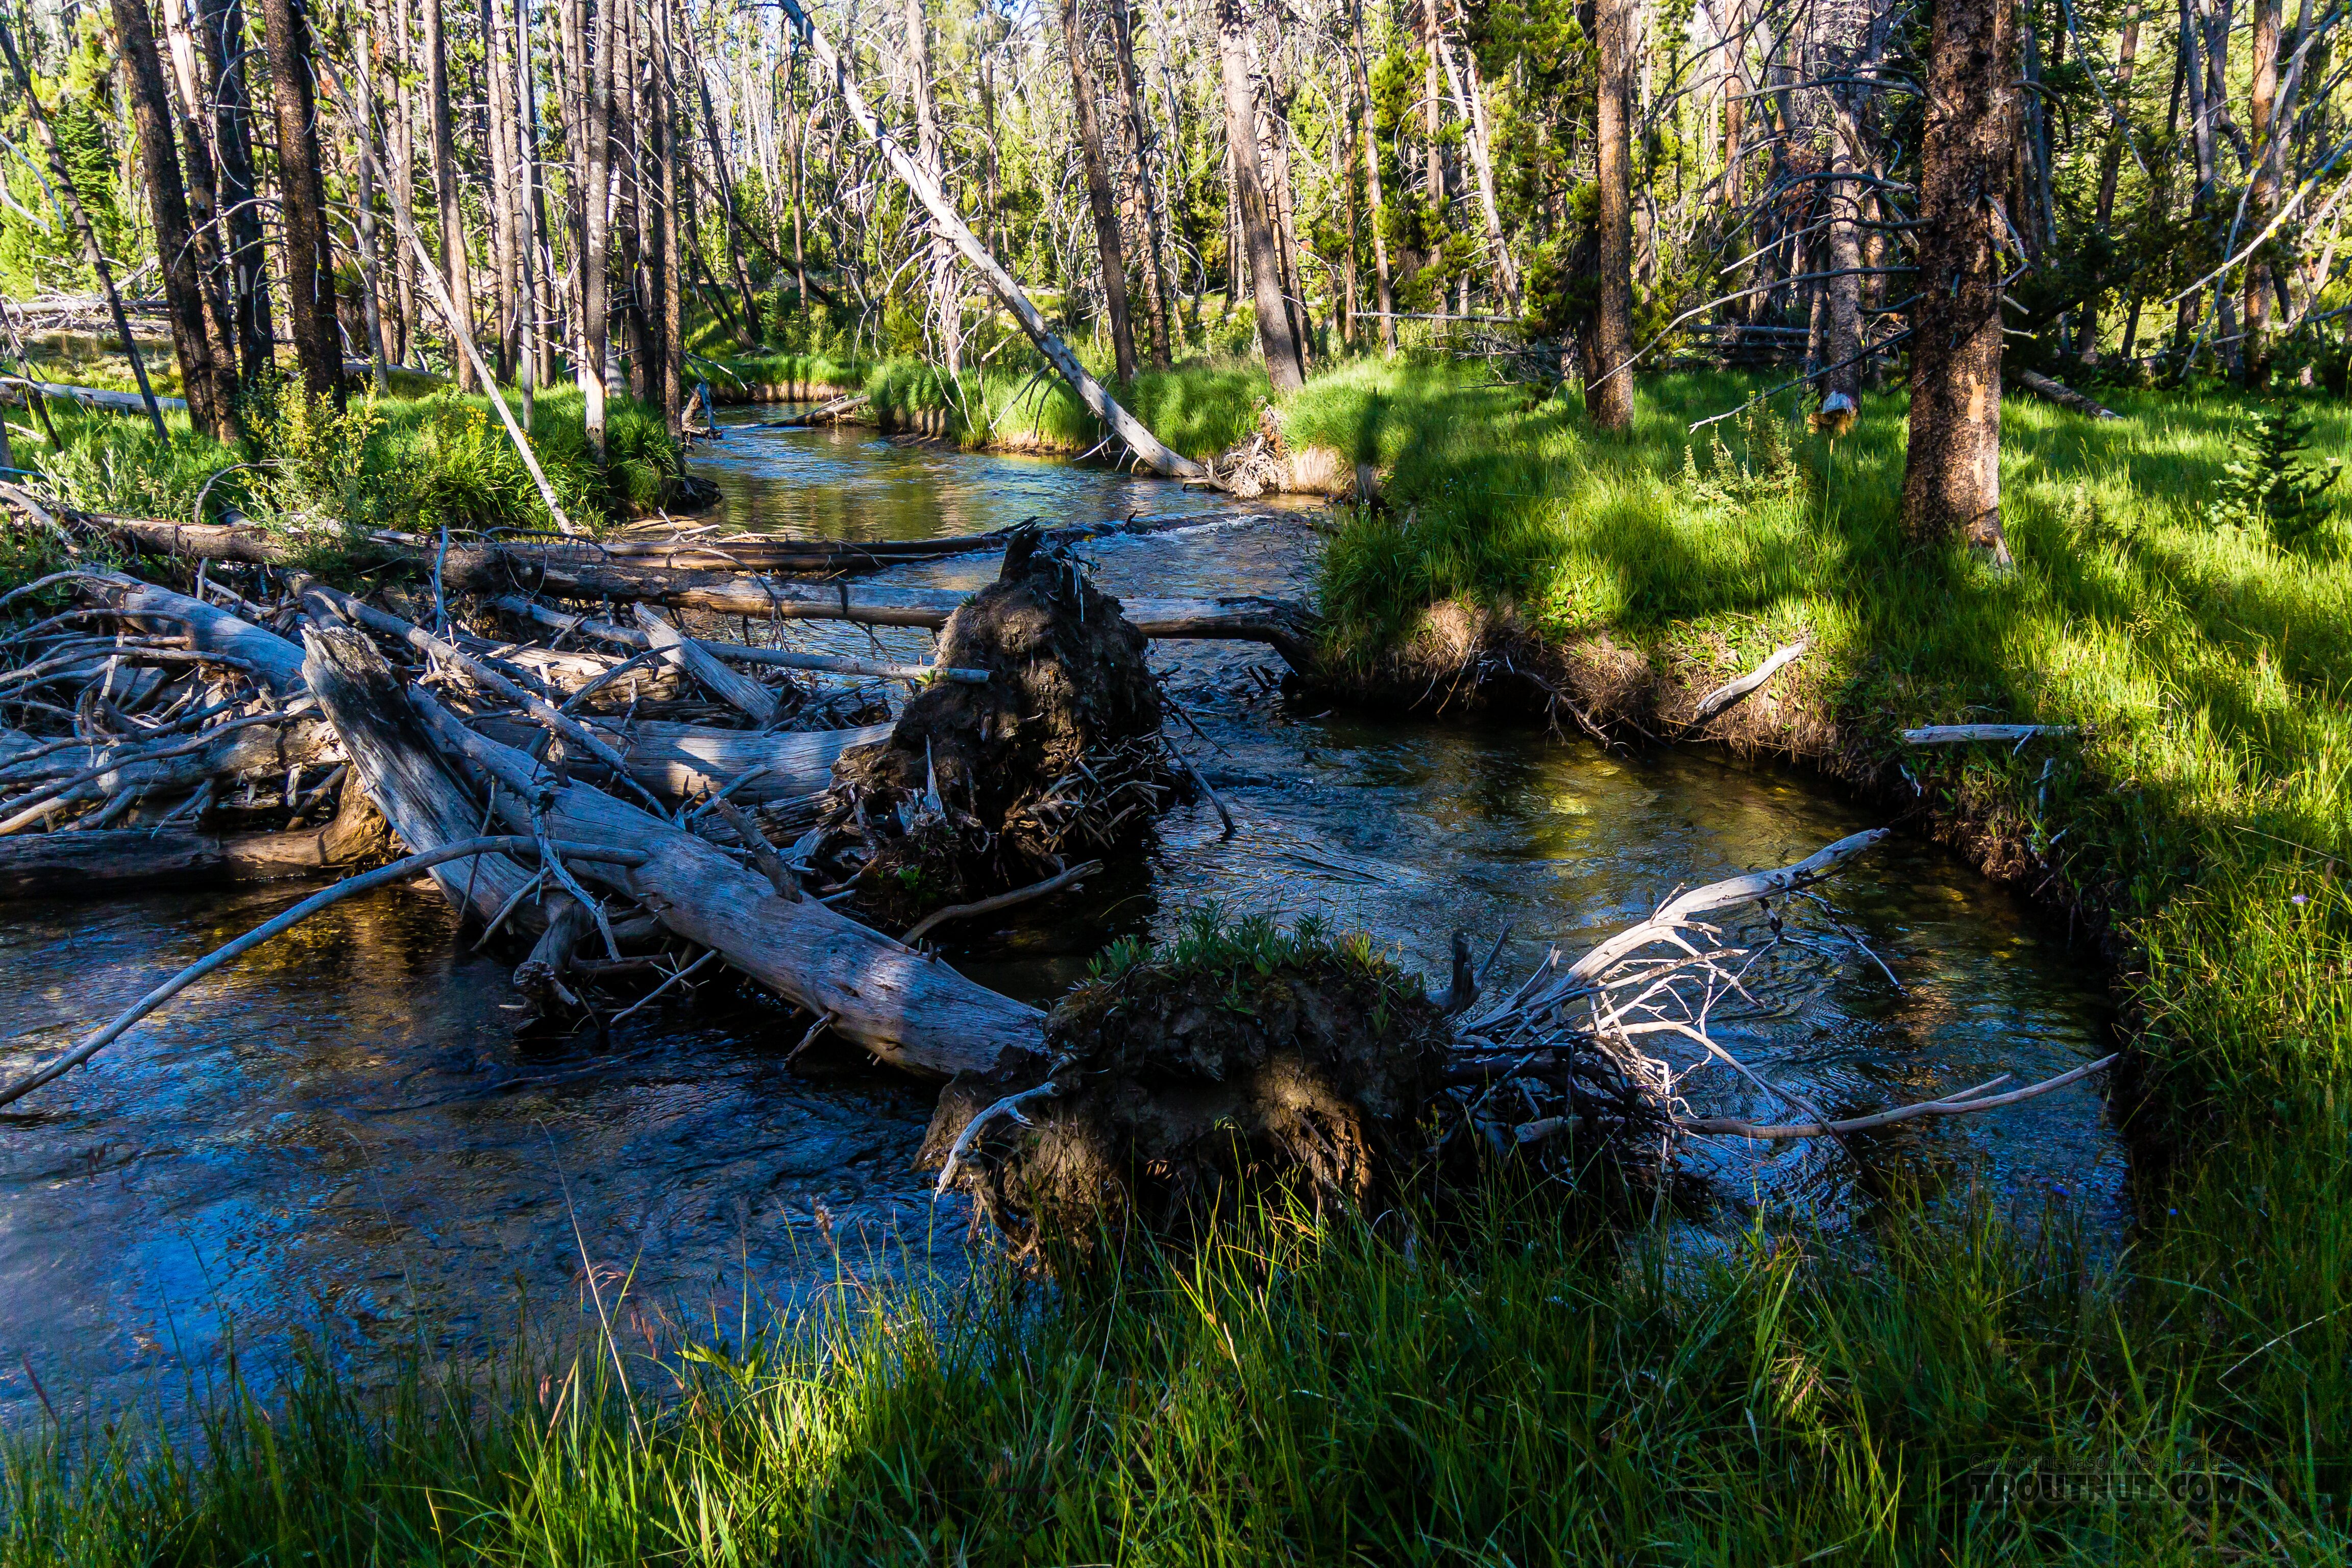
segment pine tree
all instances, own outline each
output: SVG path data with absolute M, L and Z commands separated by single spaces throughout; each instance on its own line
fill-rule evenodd
M 2340 460 L 2322 468 L 2301 459 L 2312 445 L 2315 419 L 2292 402 L 2281 400 L 2257 409 L 2248 428 L 2237 438 L 2235 457 L 2227 465 L 2211 515 L 2216 524 L 2263 531 L 2282 548 L 2299 549 L 2310 542 L 2331 511 L 2327 493 L 2342 475 Z

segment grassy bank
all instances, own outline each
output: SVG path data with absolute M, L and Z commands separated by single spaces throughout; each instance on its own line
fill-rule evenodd
M 709 376 L 715 391 L 730 380 L 744 386 L 831 388 L 866 392 L 873 402 L 860 416 L 887 430 L 914 432 L 949 440 L 965 449 L 1078 456 L 1093 451 L 1103 442 L 1103 428 L 1061 377 L 1040 369 L 982 368 L 952 379 L 921 359 L 849 362 L 822 354 L 777 353 L 726 359 Z M 1114 383 L 1104 366 L 1090 365 L 1117 398 L 1161 439 L 1186 456 L 1210 458 L 1249 437 L 1271 395 L 1262 362 L 1239 359 L 1192 362 L 1167 372 L 1145 372 L 1130 383 Z
M 58 399 L 47 401 L 46 420 L 28 408 L 7 410 L 12 455 L 49 492 L 84 510 L 189 520 L 201 496 L 205 521 L 233 507 L 264 526 L 285 529 L 331 551 L 350 536 L 386 528 L 429 532 L 439 529 L 542 528 L 551 524 L 543 500 L 488 399 L 443 390 L 415 398 L 354 398 L 341 416 L 304 407 L 296 397 L 250 393 L 242 405 L 247 438 L 228 446 L 194 433 L 185 412 L 167 413 L 165 439 L 142 417 L 89 411 Z M 583 524 L 656 506 L 676 459 L 658 412 L 625 398 L 608 405 L 608 462 L 601 469 L 589 457 L 579 390 L 566 385 L 536 397 L 530 431 L 532 447 L 568 515 Z M 63 563 L 60 543 L 40 531 L 0 525 L 0 590 Z

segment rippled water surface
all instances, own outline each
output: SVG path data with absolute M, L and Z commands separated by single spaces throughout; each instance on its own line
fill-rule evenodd
M 204 984 L 58 1086 L 0 1114 L 0 1426 L 45 1420 L 27 1365 L 58 1407 L 176 1402 L 220 1365 L 231 1322 L 247 1366 L 281 1365 L 294 1331 L 397 1341 L 422 1319 L 433 1343 L 463 1356 L 495 1352 L 519 1320 L 592 1310 L 586 1279 L 656 1316 L 739 1321 L 837 1276 L 884 1279 L 963 1267 L 961 1213 L 931 1210 L 910 1161 L 929 1108 L 927 1091 L 885 1075 L 813 1084 L 782 1070 L 801 1029 L 782 1005 L 725 984 L 627 1020 L 604 1043 L 517 1038 L 507 980 L 513 954 L 469 952 L 437 896 L 397 889 L 346 903 Z M 1340 710 L 1272 690 L 1277 661 L 1253 645 L 1158 645 L 1153 653 L 1204 736 L 1180 737 L 1240 821 L 1230 839 L 1206 805 L 1178 809 L 1150 858 L 1074 896 L 961 934 L 948 956 L 982 982 L 1040 1001 L 1063 990 L 1111 936 L 1167 930 L 1203 900 L 1367 930 L 1409 967 L 1440 974 L 1455 928 L 1486 943 L 1510 930 L 1498 975 L 1514 981 L 1553 943 L 1570 950 L 1636 918 L 1679 886 L 1794 858 L 1879 818 L 1799 777 L 1732 766 L 1706 753 L 1620 756 L 1528 728 L 1471 727 Z M 1825 932 L 1825 955 L 1791 965 L 1779 1008 L 1723 1033 L 1752 1064 L 1838 1115 L 2013 1072 L 2027 1082 L 2101 1051 L 2107 1022 L 2095 963 L 2046 918 L 1932 847 L 1894 839 L 1832 889 L 1853 937 Z M 853 431 L 738 431 L 698 462 L 727 491 L 726 522 L 840 537 L 899 537 L 1141 516 L 1189 520 L 1174 532 L 1100 540 L 1084 551 L 1114 594 L 1307 593 L 1316 536 L 1299 519 L 1098 468 L 949 453 Z M 0 906 L 0 1068 L 10 1071 L 80 1034 L 177 967 L 294 901 L 299 889 Z M 1989 1117 L 1910 1124 L 1852 1142 L 1874 1166 L 1935 1187 L 1990 1184 L 2020 1203 L 2086 1194 L 2097 1216 L 2118 1218 L 2123 1160 L 2086 1087 Z M 1855 1189 L 1854 1165 L 1836 1150 L 1807 1144 L 1707 1155 L 1727 1200 L 1776 1194 L 1831 1212 Z M 971 557 L 892 573 L 892 580 L 978 586 L 995 562 Z M 1700 1102 L 1778 1121 L 1786 1108 L 1700 1079 Z M 810 646 L 869 647 L 865 632 L 795 627 Z M 922 635 L 882 632 L 881 647 L 919 655 Z M 1857 944 L 1894 968 L 1898 991 Z

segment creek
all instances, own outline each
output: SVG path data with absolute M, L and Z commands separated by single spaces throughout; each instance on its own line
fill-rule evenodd
M 0 1114 L 0 1431 L 46 1420 L 145 1406 L 168 1422 L 227 1363 L 266 1384 L 308 1339 L 358 1355 L 417 1339 L 460 1361 L 495 1354 L 524 1323 L 593 1322 L 591 1279 L 608 1310 L 625 1280 L 625 1333 L 736 1330 L 834 1282 L 952 1279 L 966 1267 L 964 1211 L 929 1205 L 927 1176 L 910 1168 L 932 1095 L 887 1073 L 806 1081 L 782 1066 L 804 1025 L 766 995 L 723 983 L 643 1011 L 600 1040 L 517 1037 L 509 954 L 473 952 L 437 895 L 407 887 L 351 900 L 209 979 L 57 1086 Z M 1166 934 L 1202 902 L 1355 929 L 1442 986 L 1454 929 L 1485 948 L 1510 928 L 1496 984 L 1516 984 L 1553 943 L 1572 954 L 1685 886 L 1800 857 L 1882 818 L 1808 777 L 1692 751 L 1622 755 L 1539 728 L 1340 710 L 1274 689 L 1279 661 L 1255 644 L 1158 644 L 1153 658 L 1202 732 L 1170 728 L 1239 819 L 1230 839 L 1206 803 L 1171 812 L 1150 857 L 1062 898 L 945 931 L 944 957 L 986 985 L 1047 1003 L 1114 937 Z M 1828 886 L 1851 931 L 1720 1037 L 1762 1071 L 1840 1116 L 2011 1073 L 2028 1083 L 2104 1052 L 2111 1019 L 2099 963 L 2047 915 L 1933 846 L 1895 837 Z M 727 525 L 835 538 L 897 538 L 1145 516 L 1178 526 L 1081 546 L 1110 593 L 1311 595 L 1316 536 L 1298 516 L 1086 465 L 947 452 L 856 430 L 736 430 L 695 461 L 722 489 Z M 0 1062 L 14 1067 L 67 1044 L 178 967 L 302 897 L 291 887 L 0 906 Z M 2026 1209 L 2056 1201 L 2110 1229 L 2123 1223 L 2125 1158 L 2089 1084 L 1983 1117 L 1912 1122 L 1850 1142 L 1873 1175 L 1939 1193 L 1985 1188 Z M 1727 1224 L 1758 1198 L 1843 1216 L 1887 1186 L 1826 1142 L 1703 1151 Z M 800 623 L 787 630 L 806 647 L 927 658 L 927 636 Z M 976 588 L 997 568 L 983 555 L 893 570 L 884 581 Z M 1787 1121 L 1787 1108 L 1713 1077 L 1691 1092 L 1706 1108 Z M 732 427 L 782 411 L 724 409 Z

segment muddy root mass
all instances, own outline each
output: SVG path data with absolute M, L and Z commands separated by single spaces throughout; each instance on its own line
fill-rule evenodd
M 1039 548 L 1034 534 L 1023 534 L 1008 549 L 998 582 L 974 595 L 950 617 L 939 637 L 938 667 L 987 670 L 985 685 L 935 682 L 908 702 L 887 741 L 845 754 L 835 770 L 831 854 L 856 876 L 859 910 L 877 924 L 902 929 L 930 910 L 1026 885 L 1064 870 L 1071 858 L 1134 845 L 1175 794 L 1160 738 L 1162 701 L 1146 662 L 1147 640 L 1066 550 Z
M 1335 1198 L 1360 1204 L 1391 1189 L 1427 1142 L 1420 1125 L 1443 1079 L 1450 1035 L 1442 1015 L 1416 984 L 1383 963 L 1333 950 L 1233 966 L 1143 961 L 1073 991 L 1048 1019 L 1043 1058 L 1008 1059 L 990 1074 L 959 1077 L 944 1091 L 925 1144 L 923 1163 L 939 1167 L 977 1118 L 1024 1089 L 1035 1094 L 1015 1115 L 990 1115 L 950 1175 L 999 1227 L 1024 1241 L 1045 1234 L 1081 1239 L 1133 1224 L 1159 1234 L 1180 1228 L 1244 1191 L 1287 1185 L 1318 1203 Z

